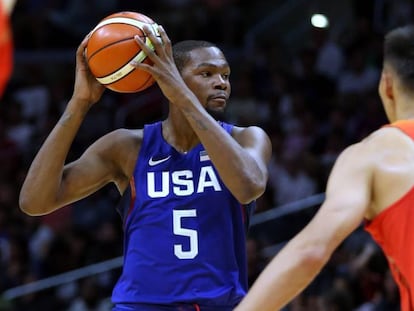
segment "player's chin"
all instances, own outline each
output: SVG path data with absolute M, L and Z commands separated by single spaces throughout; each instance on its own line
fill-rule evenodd
M 217 107 L 213 108 L 211 107 L 207 107 L 207 111 L 214 119 L 223 121 L 225 118 L 225 105 L 222 107 Z
M 218 99 L 211 99 L 209 100 L 207 105 L 207 109 L 213 111 L 224 111 L 226 107 L 227 102 L 226 100 L 217 98 Z

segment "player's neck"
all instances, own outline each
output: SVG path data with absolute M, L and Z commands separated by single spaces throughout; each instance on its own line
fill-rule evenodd
M 186 119 L 172 118 L 169 116 L 162 124 L 162 131 L 164 139 L 178 151 L 182 153 L 186 153 L 194 147 L 200 142 L 197 136 Z
M 414 102 L 412 98 L 406 97 L 400 97 L 398 103 L 396 103 L 395 108 L 395 116 L 397 120 L 401 120 L 414 119 Z

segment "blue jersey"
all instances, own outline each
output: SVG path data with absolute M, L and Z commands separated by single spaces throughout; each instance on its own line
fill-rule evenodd
M 130 186 L 124 194 L 119 209 L 123 219 L 125 235 L 124 246 L 124 262 L 123 271 L 113 291 L 113 302 L 122 310 L 133 310 L 134 305 L 158 305 L 197 304 L 201 309 L 230 310 L 239 303 L 247 291 L 247 271 L 245 241 L 249 217 L 253 211 L 253 203 L 247 206 L 241 205 L 224 185 L 203 146 L 199 144 L 186 154 L 180 153 L 163 139 L 161 121 L 144 127 L 143 139 Z M 230 136 L 232 125 L 221 123 Z

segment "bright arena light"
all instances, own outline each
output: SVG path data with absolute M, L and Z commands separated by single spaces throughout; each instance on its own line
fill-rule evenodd
M 327 28 L 329 25 L 329 21 L 328 19 L 325 15 L 321 14 L 313 14 L 311 18 L 311 22 L 312 26 L 313 26 L 317 28 Z

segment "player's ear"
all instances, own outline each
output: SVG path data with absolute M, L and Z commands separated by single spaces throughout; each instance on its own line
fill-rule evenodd
M 394 82 L 395 82 L 392 75 L 389 71 L 384 68 L 382 71 L 379 86 L 379 93 L 382 100 L 385 101 L 389 102 L 390 101 L 394 101 L 394 86 L 395 88 Z

